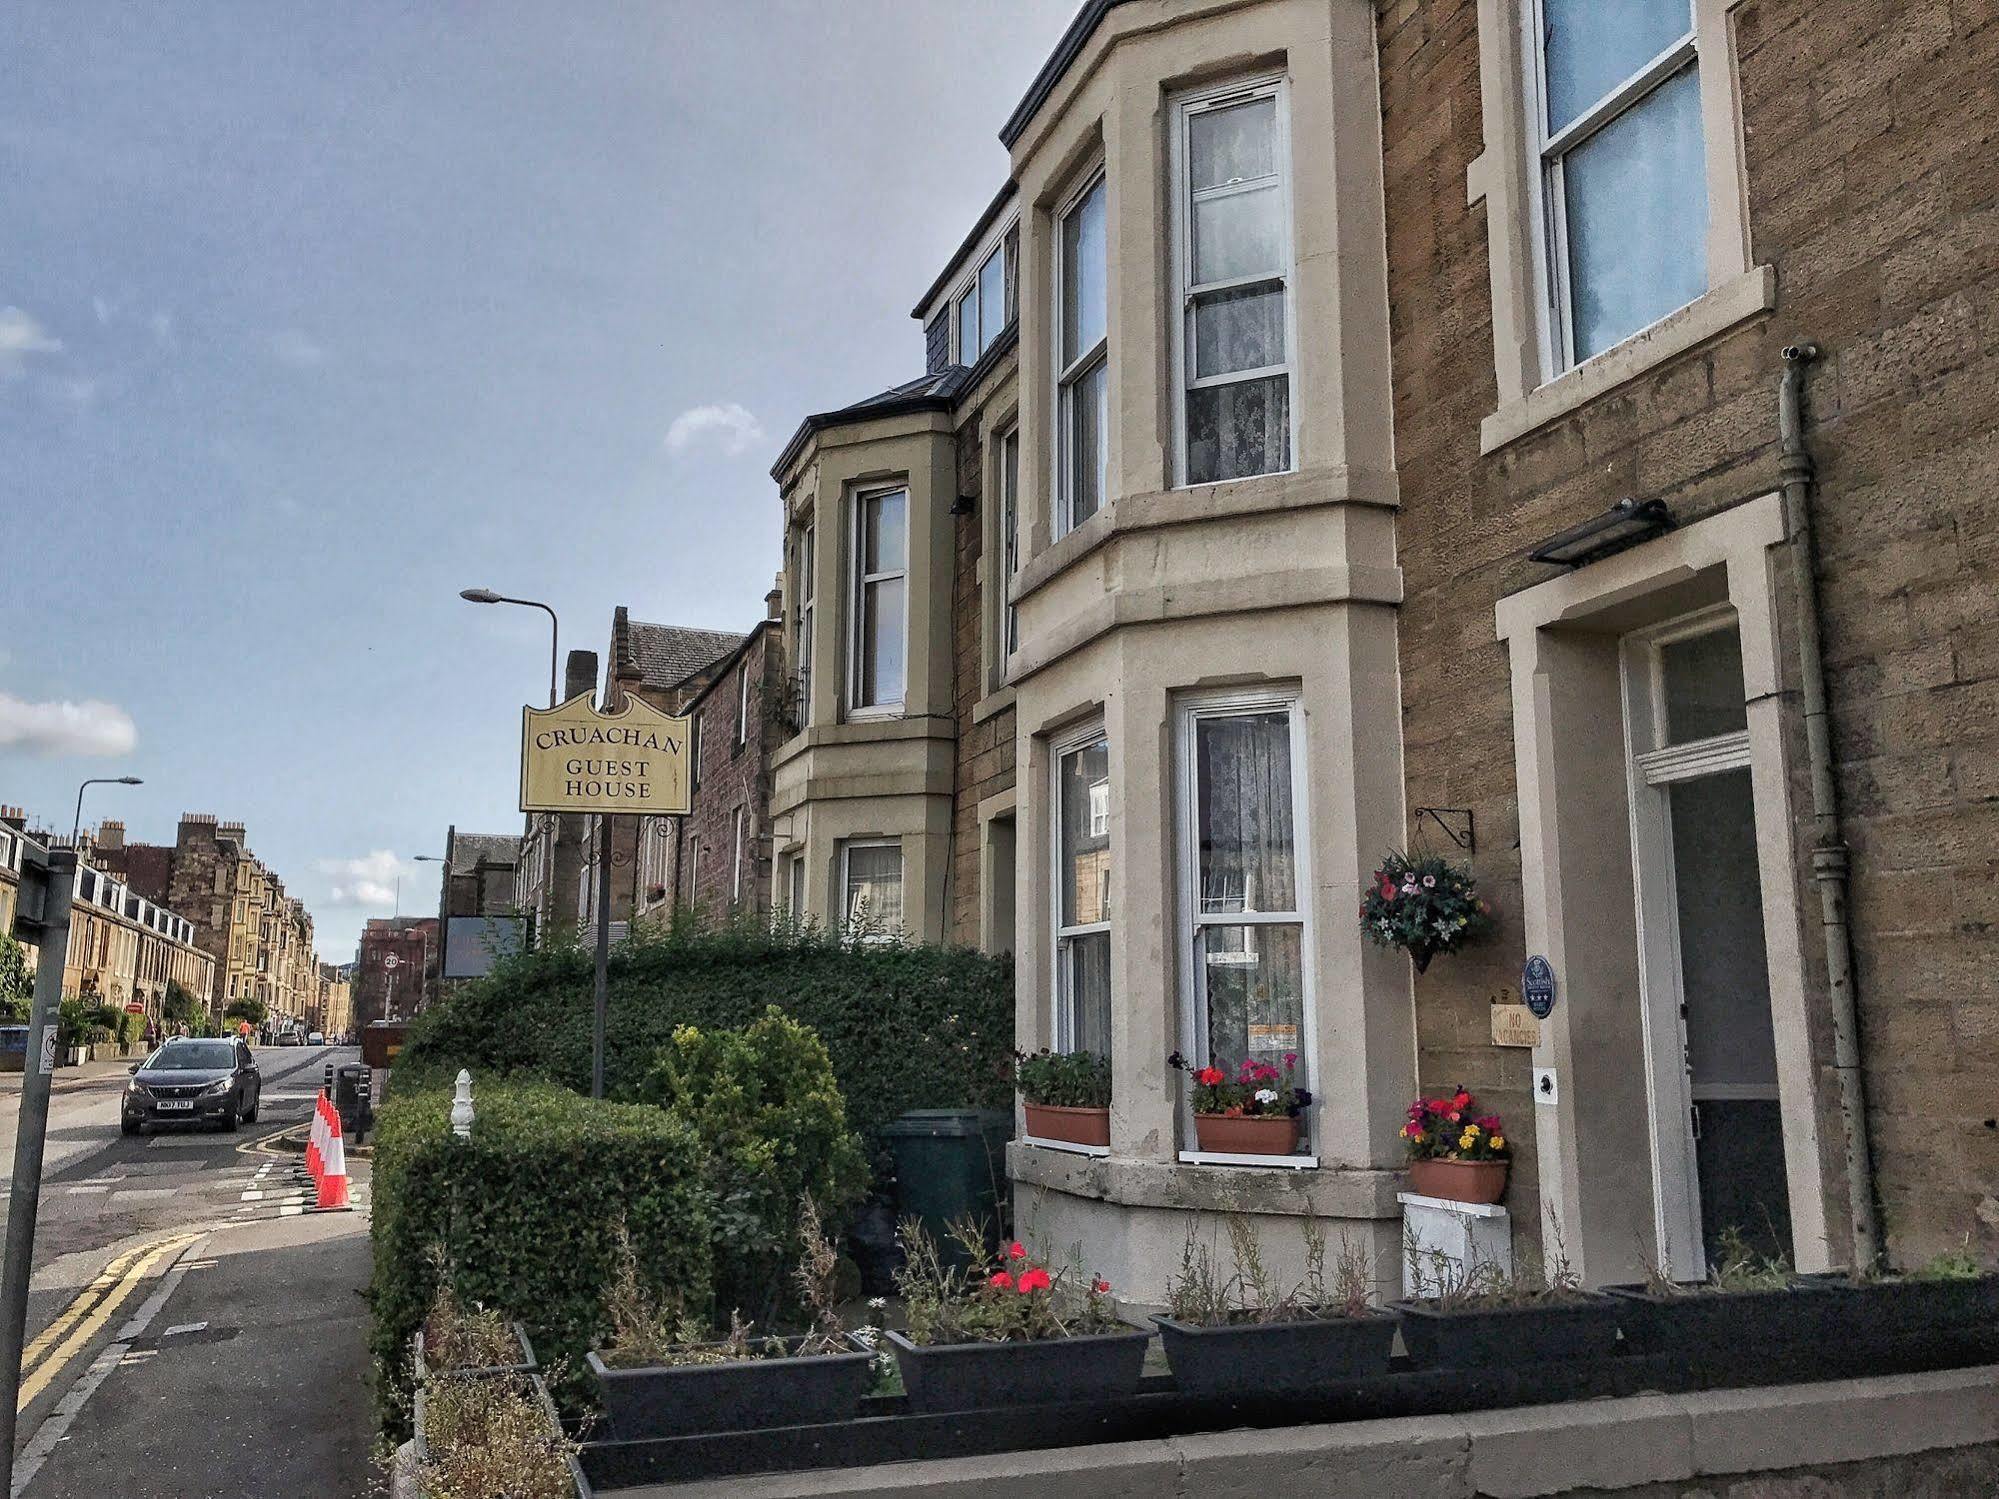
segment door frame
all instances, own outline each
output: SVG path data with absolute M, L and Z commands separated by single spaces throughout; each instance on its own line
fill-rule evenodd
M 1662 745 L 1665 708 L 1660 654 L 1665 645 L 1727 630 L 1741 633 L 1735 609 L 1719 605 L 1625 635 L 1620 647 L 1641 1001 L 1654 1187 L 1655 1246 L 1661 1264 L 1676 1279 L 1699 1279 L 1707 1275 L 1692 1094 L 1669 791 L 1672 785 L 1752 767 L 1749 729 L 1669 746 Z

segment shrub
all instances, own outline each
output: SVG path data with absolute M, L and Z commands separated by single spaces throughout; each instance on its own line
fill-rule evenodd
M 704 1031 L 690 1025 L 678 1029 L 637 1088 L 642 1100 L 667 1109 L 694 1126 L 704 1144 L 706 1176 L 715 1211 L 716 1287 L 721 1303 L 767 1322 L 776 1314 L 784 1284 L 782 1269 L 800 1253 L 798 1214 L 801 1196 L 834 1213 L 857 1200 L 867 1188 L 867 1170 L 859 1143 L 848 1129 L 845 1106 L 826 1051 L 817 1036 L 773 1006 L 743 1030 Z
M 1024 1101 L 1039 1106 L 1104 1108 L 1110 1104 L 1112 1093 L 1112 1069 L 1109 1057 L 1087 1052 L 1057 1053 L 1044 1049 L 1034 1053 L 1016 1052 L 1016 1086 Z
M 88 1044 L 93 1021 L 92 1016 L 94 1007 L 82 1000 L 73 998 L 61 1000 L 56 1022 L 59 1047 L 81 1046 Z
M 184 1023 L 192 1025 L 198 1014 L 205 1014 L 205 1008 L 189 990 L 177 980 L 169 980 L 162 1004 L 162 1018 L 167 1026 L 172 1027 Z
M 476 1119 L 469 1141 L 451 1133 L 449 1090 L 407 1091 L 402 1075 L 381 1113 L 373 1176 L 373 1344 L 377 1401 L 386 1425 L 399 1432 L 407 1426 L 411 1341 L 446 1276 L 457 1299 L 523 1322 L 543 1363 L 562 1362 L 556 1391 L 571 1401 L 582 1395 L 582 1355 L 604 1331 L 603 1302 L 614 1272 L 621 1226 L 626 1227 L 649 1280 L 704 1314 L 709 1304 L 711 1227 L 700 1143 L 691 1127 L 650 1106 L 595 1101 L 545 1083 L 481 1081 L 475 1095 Z
M 1011 960 L 970 951 L 887 942 L 852 945 L 821 931 L 747 920 L 708 930 L 685 919 L 667 930 L 638 926 L 631 940 L 611 949 L 606 1050 L 607 1087 L 614 1096 L 631 1096 L 656 1054 L 681 1024 L 705 1030 L 747 1026 L 772 1003 L 815 1032 L 826 1048 L 851 1121 L 874 1155 L 878 1175 L 885 1174 L 879 1131 L 910 1108 L 1010 1107 L 1014 1029 Z M 442 999 L 413 1021 L 396 1069 L 399 1086 L 415 1076 L 444 1083 L 463 1065 L 479 1076 L 492 1072 L 537 1074 L 586 1090 L 590 1077 L 592 959 L 573 941 L 503 958 L 491 974 Z
M 34 976 L 27 967 L 25 950 L 9 931 L 0 930 L 0 1023 L 23 1023 L 29 1019 L 33 994 Z

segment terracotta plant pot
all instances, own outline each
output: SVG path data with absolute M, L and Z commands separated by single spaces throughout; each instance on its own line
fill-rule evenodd
M 1029 1135 L 1043 1139 L 1081 1145 L 1108 1147 L 1109 1143 L 1108 1107 L 1059 1106 L 1023 1102 L 1025 1129 Z
M 1507 1183 L 1509 1162 L 1502 1160 L 1473 1162 L 1441 1159 L 1417 1159 L 1408 1164 L 1409 1189 L 1420 1195 L 1473 1204 L 1497 1204 L 1503 1197 Z
M 1196 1113 L 1195 1120 L 1197 1148 L 1204 1153 L 1285 1156 L 1293 1153 L 1299 1134 L 1299 1119 L 1291 1116 L 1239 1117 Z

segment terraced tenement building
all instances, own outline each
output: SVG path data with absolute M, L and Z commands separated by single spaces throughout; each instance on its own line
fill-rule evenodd
M 1011 174 L 919 303 L 927 367 L 896 388 L 803 420 L 774 467 L 784 526 L 783 633 L 799 727 L 771 751 L 770 849 L 777 900 L 809 914 L 1016 953 L 1018 1044 L 1108 1051 L 1117 1071 L 1106 1154 L 1017 1140 L 1009 1158 L 1021 1212 L 1140 1301 L 1159 1298 L 1194 1208 L 1255 1212 L 1274 1259 L 1296 1259 L 1309 1217 L 1397 1262 L 1399 1129 L 1410 1096 L 1463 1083 L 1508 1122 L 1515 1241 L 1554 1240 L 1590 1283 L 1701 1273 L 1728 1229 L 1813 1269 L 1882 1255 L 1905 1266 L 1958 1243 L 1999 1258 L 1999 548 L 1999 18 L 1970 0 L 1392 0 L 1091 0 L 1001 127 Z M 1260 1167 L 1201 1153 L 1167 1053 L 1204 1060 L 1296 1054 L 1317 1099 L 1293 1156 Z M 1355 907 L 1385 851 L 1436 851 L 1471 869 L 1498 918 L 1491 939 L 1425 969 L 1363 939 Z M 1555 976 L 1553 1008 L 1522 1037 L 1494 1028 L 1532 954 Z

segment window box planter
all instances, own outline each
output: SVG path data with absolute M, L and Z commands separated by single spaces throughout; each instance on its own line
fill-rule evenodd
M 1194 1119 L 1197 1147 L 1202 1153 L 1217 1154 L 1288 1156 L 1294 1153 L 1300 1130 L 1300 1118 L 1285 1115 L 1229 1117 L 1225 1115 L 1196 1113 Z
M 1405 1300 L 1391 1304 L 1400 1317 L 1405 1347 L 1418 1367 L 1437 1369 L 1483 1369 L 1608 1357 L 1616 1351 L 1621 1303 L 1605 1295 L 1582 1291 L 1572 1300 L 1541 1304 L 1482 1307 L 1475 1302 L 1447 1309 L 1429 1301 Z
M 1501 1201 L 1507 1186 L 1509 1162 L 1503 1159 L 1478 1161 L 1427 1158 L 1410 1160 L 1407 1170 L 1409 1189 L 1416 1194 L 1470 1204 L 1491 1205 Z
M 1335 1315 L 1273 1322 L 1208 1325 L 1185 1322 L 1163 1315 L 1154 1317 L 1175 1379 L 1183 1393 L 1198 1396 L 1234 1396 L 1272 1393 L 1295 1394 L 1317 1390 L 1328 1384 L 1386 1373 L 1398 1320 L 1389 1312 L 1372 1311 L 1360 1316 Z
M 429 1441 L 428 1424 L 428 1392 L 420 1385 L 414 1393 L 412 1413 L 414 1454 L 419 1464 L 428 1465 L 435 1455 Z M 530 1374 L 522 1377 L 533 1399 L 546 1415 L 550 1436 L 559 1438 L 564 1434 L 559 1413 L 540 1375 Z M 579 1499 L 591 1499 L 593 1492 L 574 1455 L 565 1454 L 563 1460 L 568 1470 L 573 1492 Z
M 790 1339 L 784 1356 L 740 1358 L 721 1363 L 622 1367 L 608 1365 L 596 1349 L 586 1355 L 587 1366 L 599 1382 L 611 1433 L 617 1440 L 634 1441 L 715 1432 L 826 1423 L 850 1418 L 868 1389 L 874 1354 L 845 1338 L 848 1351 L 796 1356 L 799 1339 Z
M 1149 1332 L 1135 1331 L 1049 1339 L 919 1345 L 894 1330 L 884 1336 L 894 1350 L 912 1411 L 922 1415 L 1009 1406 L 1111 1399 L 1132 1395 L 1138 1387 Z
M 1109 1107 L 1086 1107 L 1039 1104 L 1023 1101 L 1024 1121 L 1027 1134 L 1043 1139 L 1088 1146 L 1109 1147 Z
M 423 1329 L 419 1328 L 414 1339 L 413 1365 L 417 1383 L 420 1387 L 439 1377 L 486 1377 L 498 1375 L 530 1375 L 539 1371 L 536 1356 L 523 1326 L 517 1322 L 509 1322 L 508 1326 L 518 1350 L 518 1357 L 512 1361 L 500 1364 L 456 1367 L 431 1364 L 426 1358 Z
M 1984 1336 L 1999 1343 L 1999 1274 L 1966 1279 L 1917 1278 L 1858 1280 L 1842 1275 L 1809 1276 L 1803 1284 L 1830 1292 L 1838 1300 L 1840 1324 L 1853 1337 L 1869 1339 L 1890 1338 L 1925 1332 L 1944 1332 Z
M 1717 1290 L 1703 1284 L 1687 1284 L 1681 1291 L 1661 1293 L 1641 1284 L 1615 1285 L 1602 1288 L 1619 1306 L 1619 1319 L 1628 1345 L 1635 1353 L 1701 1356 L 1732 1350 L 1753 1355 L 1757 1349 L 1788 1346 L 1827 1338 L 1846 1339 L 1853 1306 L 1822 1283 L 1802 1279 L 1787 1287 L 1749 1290 Z

